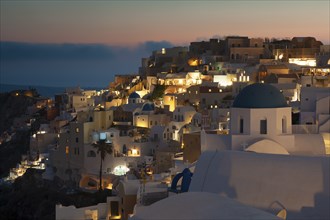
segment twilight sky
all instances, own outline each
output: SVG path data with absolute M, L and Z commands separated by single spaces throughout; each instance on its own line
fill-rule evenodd
M 275 37 L 279 38 L 299 36 L 312 36 L 328 45 L 330 40 L 330 21 L 329 0 L 260 1 L 238 0 L 206 1 L 73 1 L 54 1 L 50 0 L 36 1 L 0 0 L 0 21 L 1 83 L 41 85 L 68 86 L 72 85 L 93 86 L 104 86 L 113 79 L 113 74 L 130 73 L 137 72 L 141 57 L 149 55 L 152 50 L 174 45 L 189 45 L 190 41 L 205 40 L 215 36 L 239 35 L 253 37 Z

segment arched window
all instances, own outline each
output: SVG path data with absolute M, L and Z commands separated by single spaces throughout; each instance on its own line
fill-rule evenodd
M 231 56 L 232 61 L 233 60 L 235 59 L 235 55 L 233 53 Z
M 91 150 L 87 152 L 87 157 L 96 157 L 96 153 L 92 150 Z
M 236 60 L 239 60 L 239 54 L 236 54 Z

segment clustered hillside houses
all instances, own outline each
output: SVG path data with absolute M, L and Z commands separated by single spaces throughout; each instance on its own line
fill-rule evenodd
M 310 168 L 322 162 L 329 163 L 330 145 L 330 112 L 329 107 L 330 47 L 312 37 L 295 37 L 291 39 L 266 39 L 237 36 L 230 36 L 225 38 L 191 43 L 189 47 L 162 48 L 143 59 L 137 74 L 125 75 L 115 75 L 114 81 L 102 91 L 87 91 L 77 87 L 67 89 L 64 93 L 56 95 L 53 104 L 48 106 L 49 122 L 41 125 L 40 130 L 31 136 L 31 153 L 43 154 L 47 159 L 44 177 L 51 179 L 56 176 L 71 186 L 87 191 L 95 191 L 101 188 L 113 189 L 113 197 L 109 197 L 107 203 L 85 208 L 65 207 L 60 205 L 56 207 L 56 219 L 63 219 L 106 219 L 148 219 L 147 213 L 154 213 L 153 219 L 157 219 L 157 213 L 161 211 L 155 202 L 160 200 L 168 210 L 175 210 L 175 205 L 180 206 L 180 201 L 189 203 L 195 197 L 193 193 L 213 192 L 223 192 L 234 205 L 238 202 L 246 206 L 246 212 L 256 209 L 267 211 L 271 200 L 282 202 L 284 207 L 273 209 L 274 218 L 282 209 L 296 217 L 308 218 L 302 207 L 312 208 L 316 193 L 320 193 L 320 202 L 329 197 L 329 191 L 307 181 L 308 192 L 298 192 L 293 184 L 298 184 L 300 177 L 315 176 L 324 184 L 329 183 L 321 178 L 329 168 L 323 165 L 319 172 Z M 187 179 L 190 172 L 194 172 L 190 189 L 186 196 L 180 194 L 181 200 L 165 202 L 172 197 L 170 193 L 187 192 Z M 247 195 L 251 192 L 258 194 L 258 184 L 253 184 L 257 175 L 263 175 L 264 193 L 262 197 Z M 272 190 L 282 190 L 287 194 L 293 193 L 300 202 L 294 203 L 282 194 L 277 198 Z M 298 177 L 292 176 L 288 185 L 280 184 L 286 169 L 291 173 L 299 173 Z M 209 168 L 215 174 L 202 185 L 203 175 Z M 326 215 L 322 205 L 317 203 L 320 217 Z M 267 213 L 255 213 L 255 217 L 270 219 Z M 239 166 L 254 173 L 249 176 L 243 174 Z M 267 168 L 278 174 L 277 179 L 271 176 Z M 276 161 L 266 162 L 263 171 L 258 161 Z M 201 199 L 214 199 L 211 195 L 203 195 Z M 242 187 L 244 183 L 251 188 L 249 192 Z M 177 173 L 184 177 L 177 183 Z M 109 150 L 102 154 L 100 146 Z M 175 215 L 168 214 L 168 219 L 175 219 Z M 221 167 L 225 164 L 230 165 L 226 170 Z M 177 191 L 176 184 L 181 185 L 181 190 Z M 206 205 L 200 205 L 201 210 L 206 209 Z M 211 184 L 212 178 L 219 185 Z M 308 158 L 303 162 L 302 157 Z M 216 163 L 213 158 L 218 158 Z M 233 179 L 228 179 L 231 174 Z

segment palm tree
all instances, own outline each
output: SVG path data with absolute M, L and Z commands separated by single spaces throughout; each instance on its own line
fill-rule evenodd
M 107 154 L 112 154 L 112 145 L 108 143 L 105 142 L 105 140 L 99 140 L 99 141 L 92 144 L 94 148 L 98 149 L 97 150 L 97 153 L 99 153 L 101 158 L 100 166 L 99 177 L 99 191 L 102 191 L 103 187 L 102 186 L 102 168 L 103 162 Z

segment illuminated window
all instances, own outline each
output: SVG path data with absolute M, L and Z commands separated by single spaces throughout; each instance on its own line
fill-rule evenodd
M 75 129 L 76 133 L 79 133 L 79 128 L 78 127 Z
M 211 89 L 210 89 L 207 91 L 211 92 Z
M 140 155 L 140 151 L 138 150 L 134 147 L 133 149 L 128 150 L 128 156 L 135 157 L 141 156 Z
M 136 149 L 132 149 L 132 155 L 137 155 L 138 151 Z
M 69 154 L 69 146 L 66 146 L 65 151 L 66 154 Z

